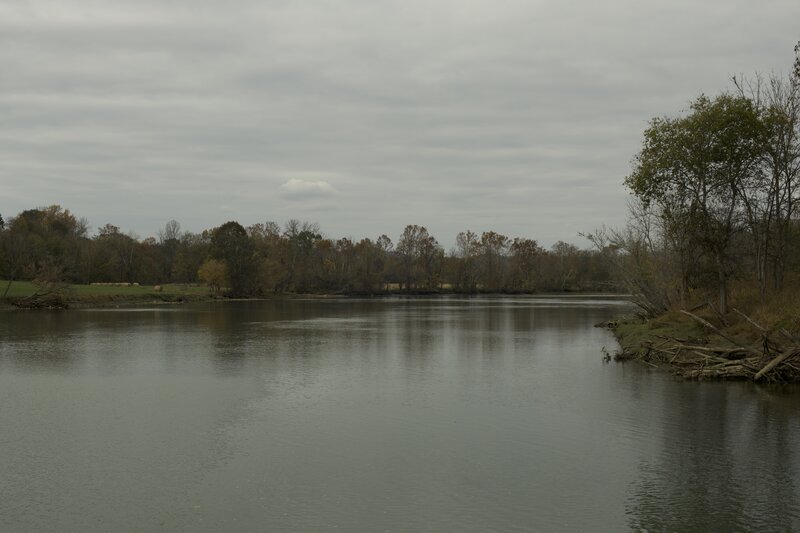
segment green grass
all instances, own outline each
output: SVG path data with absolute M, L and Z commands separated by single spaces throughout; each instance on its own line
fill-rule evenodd
M 659 344 L 665 337 L 686 340 L 707 338 L 708 334 L 699 324 L 676 311 L 670 311 L 655 319 L 643 320 L 633 318 L 620 320 L 614 331 L 622 348 L 632 353 L 638 352 L 645 344 Z
M 95 285 L 69 285 L 65 291 L 65 295 L 68 301 L 81 302 L 131 300 L 175 300 L 180 298 L 187 299 L 201 299 L 209 296 L 209 287 L 192 285 L 174 284 L 164 284 L 160 292 L 155 290 L 154 286 L 117 286 Z M 32 295 L 36 292 L 37 288 L 32 282 L 22 281 L 14 281 L 11 285 L 6 300 L 12 300 Z M 0 280 L 0 297 L 5 291 L 8 281 Z
M 13 299 L 28 296 L 34 293 L 36 289 L 35 285 L 30 282 L 16 281 L 12 283 L 6 298 Z M 2 296 L 8 285 L 8 280 L 0 280 L 0 296 Z

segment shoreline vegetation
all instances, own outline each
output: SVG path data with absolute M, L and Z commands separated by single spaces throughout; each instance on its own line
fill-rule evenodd
M 617 285 L 603 252 L 557 241 L 551 248 L 543 248 L 536 240 L 522 237 L 511 238 L 493 231 L 457 233 L 454 246 L 448 251 L 421 225 L 407 225 L 395 243 L 386 235 L 358 240 L 324 236 L 317 224 L 290 220 L 282 227 L 272 221 L 245 227 L 233 220 L 199 233 L 181 231 L 180 224 L 173 219 L 154 237 L 140 238 L 108 223 L 91 235 L 88 222 L 58 205 L 27 209 L 5 222 L 0 216 L 0 278 L 7 280 L 0 287 L 0 301 L 9 299 L 10 281 L 35 283 L 42 299 L 51 300 L 68 286 L 114 287 L 135 286 L 167 286 L 205 286 L 214 297 L 246 298 L 293 294 L 464 293 L 615 292 Z M 102 294 L 104 289 L 78 290 L 82 294 Z
M 480 291 L 467 293 L 455 291 L 451 286 L 444 286 L 434 289 L 402 290 L 396 285 L 391 285 L 369 293 L 356 291 L 332 293 L 277 293 L 264 296 L 257 296 L 238 298 L 215 294 L 205 285 L 189 284 L 141 285 L 137 283 L 99 283 L 83 285 L 40 286 L 33 282 L 16 281 L 9 284 L 8 280 L 0 280 L 0 287 L 10 288 L 5 298 L 0 298 L 0 309 L 48 309 L 93 308 L 162 304 L 177 304 L 198 302 L 255 301 L 279 299 L 321 298 L 347 298 L 405 296 L 416 297 L 444 295 L 463 295 L 467 296 L 482 295 L 502 295 L 506 296 L 523 295 L 584 294 L 598 294 L 598 291 L 566 291 L 555 293 L 511 291 L 499 292 Z
M 764 383 L 800 383 L 800 300 L 796 296 L 800 287 L 796 282 L 784 292 L 774 295 L 765 302 L 760 302 L 755 287 L 738 287 L 734 299 L 742 304 L 742 309 L 732 308 L 730 313 L 723 316 L 710 300 L 684 310 L 677 306 L 655 317 L 648 317 L 643 315 L 622 317 L 596 325 L 611 330 L 619 342 L 620 348 L 612 357 L 619 362 L 635 361 L 673 373 L 678 378 L 690 380 L 740 380 Z
M 676 115 L 653 118 L 644 132 L 641 149 L 632 161 L 632 170 L 624 183 L 631 194 L 629 221 L 623 229 L 603 228 L 588 236 L 599 250 L 613 250 L 607 256 L 638 308 L 639 317 L 609 322 L 621 345 L 616 360 L 637 360 L 653 366 L 670 368 L 677 376 L 689 379 L 733 379 L 775 383 L 800 382 L 800 160 L 800 41 L 789 74 L 733 76 L 731 88 L 713 96 L 701 95 L 689 102 L 689 108 Z

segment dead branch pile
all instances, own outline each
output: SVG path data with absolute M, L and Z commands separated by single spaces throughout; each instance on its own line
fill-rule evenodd
M 754 343 L 743 342 L 725 333 L 707 321 L 688 311 L 680 311 L 699 323 L 707 330 L 722 339 L 717 345 L 701 341 L 662 337 L 657 341 L 645 343 L 640 351 L 634 352 L 624 350 L 615 356 L 616 360 L 638 359 L 651 364 L 666 364 L 671 366 L 680 377 L 697 380 L 726 379 L 747 380 L 778 383 L 800 382 L 800 340 L 783 329 L 770 330 L 761 326 L 741 312 L 735 311 L 759 332 L 759 339 Z
M 31 295 L 15 300 L 12 304 L 17 307 L 23 309 L 64 309 L 68 308 L 68 304 L 61 291 L 49 290 L 40 290 Z

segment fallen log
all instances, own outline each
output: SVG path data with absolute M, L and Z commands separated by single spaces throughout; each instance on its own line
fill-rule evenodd
M 739 310 L 734 308 L 733 310 L 748 322 L 765 335 L 768 335 L 768 331 L 757 323 L 752 319 L 744 313 Z
M 752 371 L 741 365 L 736 365 L 731 367 L 717 368 L 708 368 L 686 371 L 682 376 L 689 379 L 703 380 L 708 379 L 751 379 L 752 375 Z
M 762 378 L 767 373 L 775 368 L 784 361 L 798 354 L 798 348 L 790 348 L 774 358 L 764 366 L 761 370 L 757 372 L 754 378 L 756 381 Z
M 707 321 L 700 317 L 690 312 L 682 310 L 680 312 L 696 321 L 719 336 L 727 340 L 733 344 L 743 349 L 751 352 L 756 353 L 753 349 L 745 346 L 735 339 L 724 333 Z

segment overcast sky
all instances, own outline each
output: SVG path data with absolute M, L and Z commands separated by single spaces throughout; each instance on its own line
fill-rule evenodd
M 457 232 L 468 229 L 535 238 L 547 246 L 560 239 L 585 246 L 576 233 L 624 222 L 627 196 L 622 184 L 650 117 L 676 113 L 701 92 L 714 94 L 729 86 L 731 74 L 789 70 L 800 31 L 800 0 L 761 1 L 375 0 L 218 0 L 42 1 L 0 0 L 0 212 L 7 218 L 24 209 L 57 203 L 88 219 L 94 229 L 108 222 L 147 237 L 174 217 L 187 230 L 198 231 L 234 219 L 244 224 L 293 218 L 319 222 L 326 236 L 374 237 L 386 232 L 394 241 L 407 223 L 423 224 L 449 249 Z

